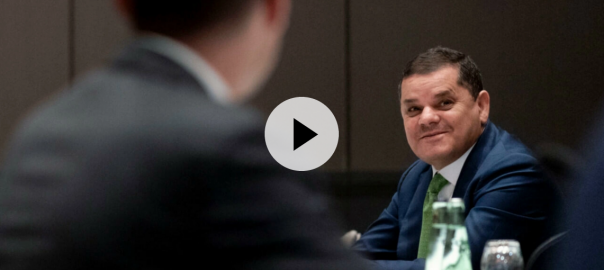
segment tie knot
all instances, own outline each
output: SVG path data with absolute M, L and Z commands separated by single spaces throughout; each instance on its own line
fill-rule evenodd
M 441 174 L 437 173 L 436 173 L 432 179 L 430 183 L 428 188 L 428 192 L 433 193 L 439 193 L 446 184 L 447 186 L 448 182 Z

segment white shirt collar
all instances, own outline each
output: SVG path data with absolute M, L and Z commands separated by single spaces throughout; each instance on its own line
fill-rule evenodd
M 155 34 L 151 34 L 141 39 L 141 46 L 160 54 L 172 60 L 181 66 L 191 74 L 206 90 L 211 99 L 221 104 L 226 105 L 233 104 L 229 97 L 230 90 L 224 80 L 216 70 L 199 54 L 179 42 L 168 37 Z
M 459 178 L 461 171 L 470 152 L 474 148 L 475 144 L 474 144 L 459 158 L 457 160 L 438 171 L 432 166 L 432 171 L 433 177 L 438 172 L 452 185 L 455 186 Z

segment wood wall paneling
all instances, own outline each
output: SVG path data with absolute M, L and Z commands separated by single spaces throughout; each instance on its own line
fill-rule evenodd
M 115 9 L 112 1 L 84 0 L 74 0 L 75 25 L 74 36 L 74 55 L 75 75 L 78 76 L 105 63 L 113 58 L 119 51 L 129 40 L 133 34 L 129 29 L 125 19 Z
M 68 0 L 43 1 L 3 0 L 0 4 L 0 145 L 0 163 L 4 156 L 5 149 L 10 136 L 19 122 L 33 107 L 48 98 L 51 94 L 67 84 L 69 71 L 68 62 L 68 29 L 69 23 Z
M 337 119 L 340 135 L 337 149 L 329 161 L 320 168 L 332 171 L 341 171 L 346 169 L 347 126 L 346 122 L 345 61 L 345 0 L 307 0 L 294 2 L 290 28 L 286 38 L 280 63 L 271 79 L 263 90 L 253 99 L 252 104 L 268 115 L 280 103 L 290 98 L 303 96 L 317 99 L 329 107 Z

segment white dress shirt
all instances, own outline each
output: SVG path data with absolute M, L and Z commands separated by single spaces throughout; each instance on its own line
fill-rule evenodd
M 464 164 L 470 152 L 474 148 L 475 144 L 474 144 L 459 158 L 457 160 L 441 169 L 439 172 L 435 170 L 434 166 L 432 166 L 432 171 L 433 177 L 437 172 L 441 174 L 449 183 L 439 192 L 437 199 L 440 200 L 450 200 L 452 197 L 454 189 L 459 177 Z
M 199 54 L 177 41 L 167 37 L 156 34 L 150 34 L 140 40 L 141 46 L 164 56 L 174 61 L 190 73 L 206 90 L 210 98 L 216 102 L 225 105 L 233 104 L 228 95 L 230 90 L 224 80 L 216 70 Z

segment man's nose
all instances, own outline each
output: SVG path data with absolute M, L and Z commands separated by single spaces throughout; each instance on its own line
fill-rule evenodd
M 437 111 L 432 108 L 428 107 L 424 107 L 420 115 L 419 124 L 423 126 L 430 126 L 430 125 L 438 123 L 440 121 L 440 117 Z

